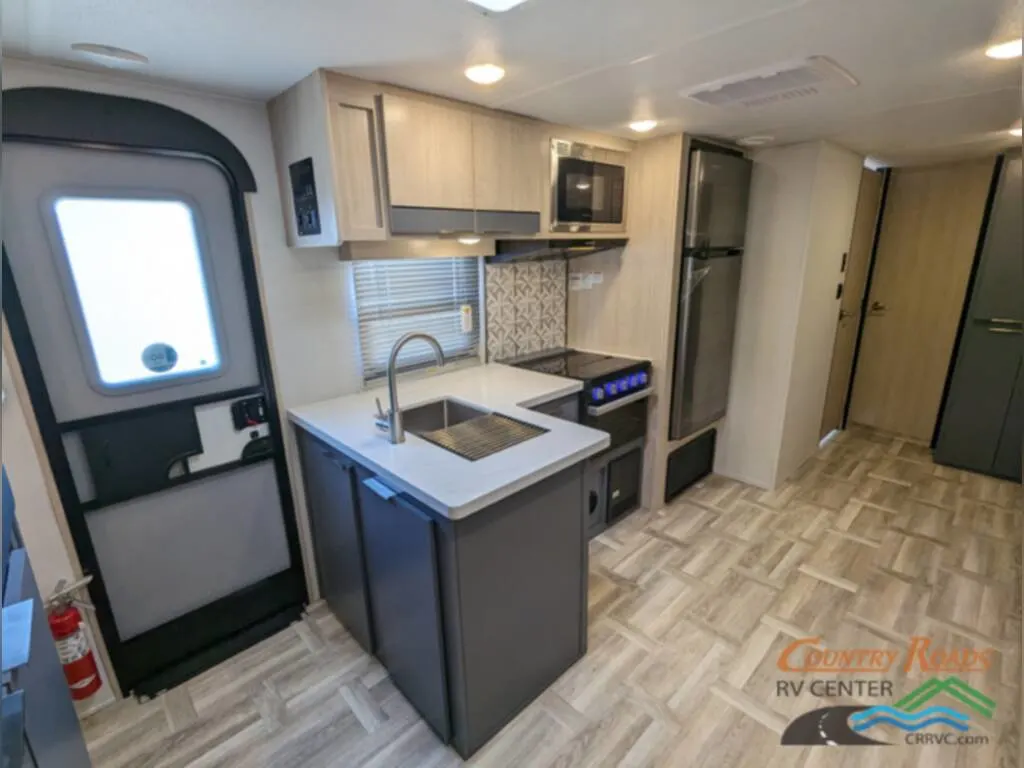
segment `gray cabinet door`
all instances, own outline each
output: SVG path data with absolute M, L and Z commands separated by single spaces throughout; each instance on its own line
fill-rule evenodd
M 935 449 L 935 461 L 987 474 L 992 471 L 1021 360 L 1021 336 L 1015 333 L 995 332 L 981 325 L 969 325 L 964 331 Z
M 994 474 L 1021 482 L 1022 476 L 1022 449 L 1024 442 L 1024 363 L 1019 368 L 1014 394 L 1007 412 L 994 464 Z
M 446 744 L 451 737 L 446 668 L 438 580 L 434 521 L 411 501 L 397 494 L 378 478 L 361 474 L 358 489 L 362 517 L 370 596 L 377 646 L 376 655 L 388 670 L 396 686 Z
M 366 584 L 359 511 L 354 489 L 355 473 L 352 464 L 343 456 L 302 431 L 300 438 L 304 476 L 321 594 L 334 614 L 365 651 L 372 653 L 374 646 Z
M 990 221 L 984 236 L 983 254 L 971 300 L 970 315 L 974 320 L 1024 320 L 1022 309 L 1021 296 L 1024 291 L 1024 261 L 1021 257 L 1021 249 L 1024 242 L 1024 219 L 1021 214 L 1024 203 L 1022 199 L 1022 158 L 1007 158 L 1002 169 L 997 197 L 994 203 Z

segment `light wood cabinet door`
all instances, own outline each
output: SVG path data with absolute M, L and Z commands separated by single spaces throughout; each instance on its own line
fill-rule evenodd
M 473 114 L 473 154 L 475 201 L 477 210 L 541 212 L 544 192 L 544 174 L 545 166 L 544 137 L 538 127 L 527 122 L 494 116 Z
M 473 117 L 469 112 L 422 100 L 385 94 L 383 98 L 383 107 L 390 205 L 397 206 L 465 209 L 474 209 L 473 168 Z
M 381 240 L 387 238 L 380 164 L 379 141 L 377 130 L 377 104 L 372 96 L 352 94 L 340 94 L 331 105 L 330 115 L 335 178 L 335 189 L 339 236 L 341 241 Z

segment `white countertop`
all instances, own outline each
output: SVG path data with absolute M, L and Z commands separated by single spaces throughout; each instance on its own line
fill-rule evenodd
M 377 473 L 395 490 L 403 491 L 452 520 L 461 519 L 607 448 L 610 442 L 609 434 L 527 409 L 582 390 L 579 381 L 493 363 L 427 377 L 398 381 L 399 406 L 403 409 L 447 397 L 548 429 L 545 433 L 477 461 L 472 462 L 407 432 L 405 443 L 394 445 L 374 426 L 375 398 L 379 396 L 386 409 L 387 389 L 379 388 L 288 410 L 290 420 Z

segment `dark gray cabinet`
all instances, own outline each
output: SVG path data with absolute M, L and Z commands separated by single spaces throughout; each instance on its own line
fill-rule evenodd
M 460 521 L 438 521 L 439 568 L 452 706 L 453 746 L 463 758 L 473 754 L 585 653 L 588 565 L 583 506 L 583 463 L 561 472 Z
M 1016 381 L 1016 386 L 1007 411 L 994 462 L 994 473 L 999 476 L 1020 480 L 1024 458 L 1024 360 L 1021 361 Z
M 1017 155 L 1004 158 L 989 222 L 982 236 L 982 250 L 960 337 L 935 445 L 935 461 L 952 466 L 1021 481 L 1021 446 L 1024 436 L 1024 308 L 1021 301 L 1024 291 L 1024 229 L 1021 156 Z
M 321 594 L 334 614 L 366 652 L 374 652 L 374 637 L 367 595 L 361 531 L 361 517 L 355 493 L 355 466 L 350 460 L 304 431 L 299 431 L 299 438 L 308 507 Z
M 397 493 L 375 476 L 360 471 L 359 498 L 363 519 L 363 538 L 369 578 L 369 593 L 377 644 L 376 655 L 388 670 L 396 686 L 446 744 L 451 738 L 441 607 L 437 576 L 437 557 L 434 521 L 413 502 Z
M 947 399 L 935 457 L 938 462 L 975 471 L 992 472 L 1001 439 L 1005 431 L 1008 406 L 1012 398 L 1021 362 L 1021 336 L 1012 333 L 994 332 L 985 327 L 969 326 L 963 332 L 956 366 Z
M 345 627 L 372 627 L 373 650 L 400 691 L 441 738 L 467 759 L 586 653 L 588 547 L 585 534 L 584 462 L 566 469 L 461 520 L 450 520 L 389 486 L 387 481 L 300 431 L 306 487 L 322 589 Z

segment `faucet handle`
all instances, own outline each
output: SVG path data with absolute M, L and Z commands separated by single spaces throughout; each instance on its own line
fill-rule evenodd
M 386 432 L 390 432 L 390 425 L 388 416 L 383 409 L 379 398 L 375 398 L 377 409 L 377 413 L 374 419 L 375 426 L 379 431 Z

